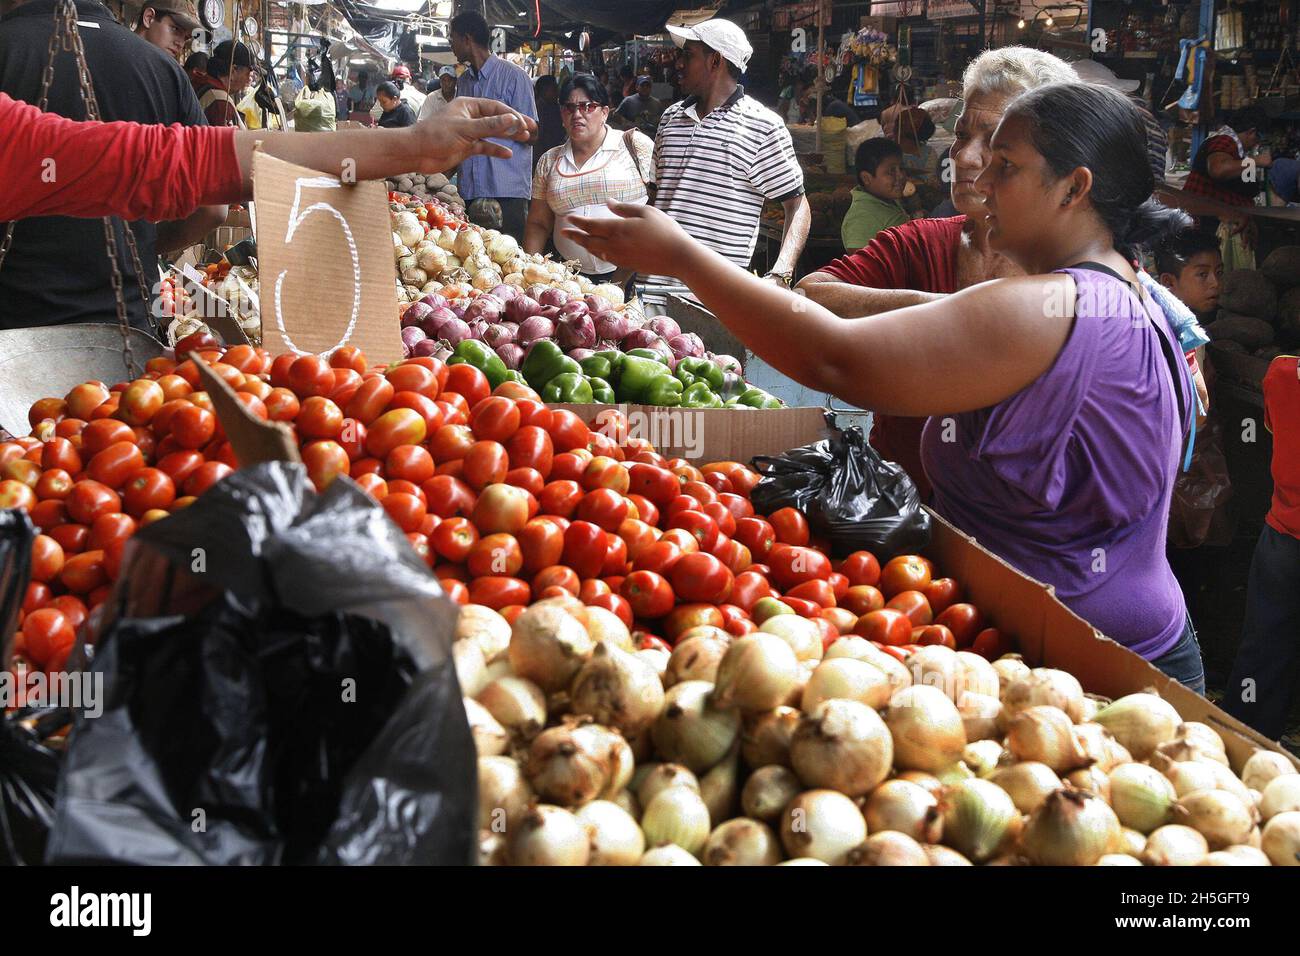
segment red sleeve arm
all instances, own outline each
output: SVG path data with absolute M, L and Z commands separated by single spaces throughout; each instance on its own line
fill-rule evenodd
M 48 215 L 94 218 L 112 215 L 128 220 L 160 221 L 187 217 L 197 206 L 238 202 L 243 189 L 232 129 L 71 121 L 0 94 L 0 184 L 0 221 Z
M 832 262 L 818 270 L 832 276 L 838 281 L 864 287 L 880 289 L 902 289 L 911 288 L 906 266 L 909 259 L 899 240 L 899 230 L 908 228 L 909 224 L 883 230 L 864 247 Z

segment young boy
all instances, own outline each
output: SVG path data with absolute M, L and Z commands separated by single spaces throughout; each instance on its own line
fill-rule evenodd
M 1226 688 L 1223 708 L 1274 741 L 1282 735 L 1300 683 L 1300 560 L 1300 364 L 1295 356 L 1279 356 L 1272 361 L 1264 378 L 1265 427 L 1273 434 L 1272 474 L 1274 485 L 1272 505 L 1252 559 L 1247 594 L 1247 608 L 1240 647 Z
M 881 230 L 905 223 L 910 219 L 900 204 L 906 182 L 906 175 L 902 166 L 903 152 L 898 143 L 882 137 L 876 137 L 862 142 L 855 153 L 855 166 L 859 183 L 852 191 L 852 203 L 842 222 L 842 240 L 846 251 L 855 251 L 867 245 Z
M 1155 251 L 1155 262 L 1158 281 L 1193 311 L 1202 322 L 1212 319 L 1218 307 L 1220 285 L 1223 273 L 1223 263 L 1217 236 L 1203 231 L 1187 230 L 1163 242 Z

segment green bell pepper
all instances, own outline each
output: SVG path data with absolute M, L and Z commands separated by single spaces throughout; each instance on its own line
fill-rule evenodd
M 724 386 L 724 371 L 709 360 L 704 358 L 686 357 L 679 361 L 677 367 L 679 377 L 683 370 L 697 381 L 705 381 L 713 392 L 720 392 Z
M 475 367 L 485 371 L 485 365 L 492 358 L 497 357 L 495 351 L 485 343 L 479 340 L 471 339 L 464 339 L 456 345 L 453 351 L 453 358 L 462 358 Z
M 606 359 L 610 364 L 611 369 L 615 374 L 620 370 L 624 357 L 624 353 L 615 349 L 597 351 L 594 356 Z
M 589 381 L 591 388 L 594 402 L 606 404 L 614 404 L 616 401 L 614 392 L 612 388 L 606 380 L 597 376 L 590 376 Z
M 508 370 L 504 380 L 517 383 L 523 385 L 527 385 L 526 381 L 521 373 L 516 370 Z
M 680 405 L 685 408 L 718 408 L 723 407 L 722 401 L 715 392 L 711 390 L 707 382 L 700 380 L 687 387 L 682 394 Z
M 606 380 L 611 376 L 612 366 L 608 359 L 599 354 L 594 354 L 580 361 L 583 373 L 591 377 L 598 377 Z
M 540 388 L 557 375 L 567 372 L 580 372 L 581 368 L 577 363 L 567 357 L 556 342 L 549 340 L 543 340 L 534 344 L 523 363 L 522 370 L 523 375 L 528 384 L 535 388 Z M 570 363 L 572 367 L 567 367 L 564 363 Z
M 655 406 L 671 407 L 680 405 L 684 389 L 681 382 L 670 375 L 664 375 L 653 380 L 644 395 L 644 403 Z
M 700 381 L 696 376 L 683 367 L 680 362 L 673 373 L 674 377 L 681 382 L 686 389 Z
M 751 387 L 735 400 L 737 404 L 753 408 L 766 409 L 772 409 L 784 407 L 780 400 L 760 388 Z
M 646 348 L 637 348 L 629 351 L 624 355 L 653 360 L 667 367 L 668 362 L 666 356 L 658 350 Z
M 644 401 L 644 396 L 653 383 L 661 378 L 672 379 L 681 388 L 681 383 L 672 377 L 666 366 L 650 358 L 640 357 L 628 353 L 623 360 L 619 383 L 618 394 L 621 400 L 639 403 Z
M 578 372 L 563 372 L 546 383 L 541 392 L 542 401 L 550 403 L 555 402 L 586 404 L 593 402 L 593 390 L 591 384 Z

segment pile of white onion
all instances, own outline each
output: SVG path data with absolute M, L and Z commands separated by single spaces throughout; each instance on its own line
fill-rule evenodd
M 1256 750 L 1235 775 L 1219 735 L 1206 724 L 1183 721 L 1171 705 L 1152 693 L 1132 694 L 1112 702 L 1086 695 L 1077 680 L 1061 670 L 1029 667 L 1015 654 L 991 663 L 976 655 L 930 645 L 901 663 L 859 637 L 842 637 L 824 651 L 813 622 L 791 615 L 774 617 L 743 638 L 703 625 L 682 636 L 673 652 L 636 648 L 627 627 L 612 613 L 563 597 L 535 603 L 510 625 L 492 609 L 463 608 L 453 648 L 478 754 L 481 863 L 524 865 L 1271 865 L 1300 865 L 1300 777 L 1296 763 L 1276 751 Z

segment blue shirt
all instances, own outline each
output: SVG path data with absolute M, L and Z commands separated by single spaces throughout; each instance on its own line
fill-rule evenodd
M 531 198 L 532 170 L 532 146 L 507 140 L 492 140 L 507 146 L 514 153 L 510 159 L 481 156 L 470 156 L 460 166 L 458 192 L 467 201 L 479 198 Z M 538 116 L 535 104 L 531 80 L 522 69 L 490 54 L 477 72 L 472 66 L 463 72 L 457 81 L 457 95 L 494 99 L 535 120 Z

